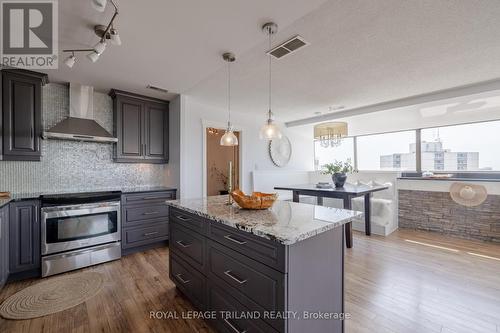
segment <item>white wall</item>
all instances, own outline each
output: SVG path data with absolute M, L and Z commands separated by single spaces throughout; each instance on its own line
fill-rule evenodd
M 177 189 L 178 190 L 177 195 L 179 196 L 181 191 L 180 190 L 180 128 L 181 106 L 181 95 L 170 101 L 169 110 L 169 162 L 167 165 L 167 174 L 168 178 L 166 181 L 166 185 Z
M 282 169 L 273 165 L 268 152 L 268 142 L 259 139 L 259 131 L 266 118 L 266 110 L 256 110 L 255 114 L 244 114 L 232 111 L 232 121 L 235 129 L 241 130 L 241 150 L 242 158 L 241 165 L 242 175 L 241 182 L 243 191 L 248 192 L 252 190 L 251 171 L 256 170 L 277 170 L 281 169 L 296 170 L 314 170 L 313 126 L 309 125 L 291 128 L 281 127 L 285 135 L 290 139 L 292 146 L 292 156 L 288 165 Z M 219 123 L 223 126 L 227 121 L 227 111 L 208 106 L 200 102 L 193 97 L 184 95 L 181 100 L 181 198 L 188 198 L 203 197 L 203 121 L 214 123 Z

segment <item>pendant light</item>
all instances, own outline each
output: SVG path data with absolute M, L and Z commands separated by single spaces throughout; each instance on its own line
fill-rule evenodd
M 228 66 L 228 120 L 227 127 L 224 134 L 221 138 L 220 143 L 221 146 L 238 146 L 238 139 L 234 133 L 232 129 L 231 122 L 231 76 L 230 67 L 231 63 L 235 61 L 236 59 L 234 54 L 228 52 L 223 54 L 223 60 L 227 62 Z
M 271 54 L 268 54 L 269 60 L 269 101 L 268 118 L 266 124 L 262 126 L 261 130 L 259 135 L 260 139 L 264 139 L 268 140 L 279 139 L 283 136 L 278 126 L 274 123 L 272 109 L 271 111 L 272 98 L 272 74 L 271 69 L 272 61 Z M 278 27 L 276 23 L 270 22 L 263 25 L 262 29 L 264 33 L 268 34 L 269 40 L 269 50 L 271 50 L 271 38 L 273 34 L 277 33 Z

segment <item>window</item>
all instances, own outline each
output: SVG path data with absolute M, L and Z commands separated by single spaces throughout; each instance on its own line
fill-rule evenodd
M 315 170 L 321 170 L 323 165 L 337 161 L 345 161 L 350 158 L 352 164 L 354 161 L 354 142 L 353 138 L 349 137 L 343 139 L 340 146 L 334 147 L 330 147 L 326 148 L 322 147 L 319 141 L 314 141 L 315 155 Z
M 361 136 L 357 137 L 357 166 L 359 170 L 403 170 L 416 171 L 416 131 L 404 131 L 400 132 Z
M 421 130 L 422 148 L 422 171 L 500 171 L 500 154 L 498 153 L 500 145 L 500 121 L 492 121 L 479 123 L 424 129 Z

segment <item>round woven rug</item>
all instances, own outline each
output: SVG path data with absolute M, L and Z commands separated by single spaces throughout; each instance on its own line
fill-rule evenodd
M 98 294 L 102 288 L 103 284 L 103 278 L 102 274 L 95 272 L 82 272 L 74 274 L 49 279 L 24 289 L 11 296 L 4 301 L 0 307 L 0 314 L 3 318 L 10 319 L 28 319 L 40 317 L 62 311 L 70 308 L 82 303 Z

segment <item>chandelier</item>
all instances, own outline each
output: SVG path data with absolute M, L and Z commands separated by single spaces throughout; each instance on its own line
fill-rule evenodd
M 320 124 L 314 126 L 314 139 L 320 142 L 321 147 L 325 148 L 332 147 L 337 147 L 342 143 L 342 139 L 348 135 L 348 128 L 346 122 L 329 122 Z

